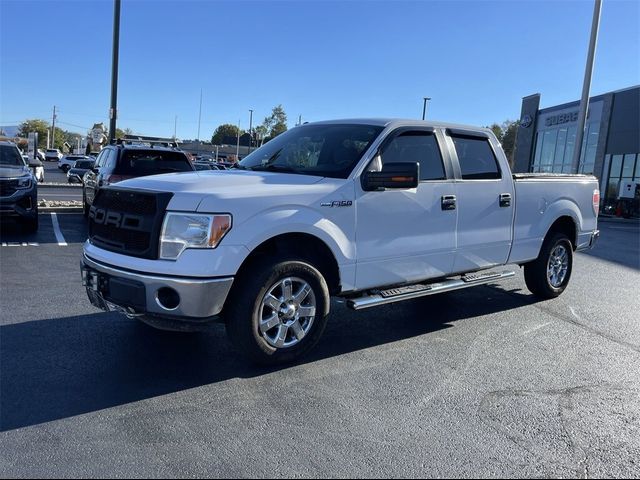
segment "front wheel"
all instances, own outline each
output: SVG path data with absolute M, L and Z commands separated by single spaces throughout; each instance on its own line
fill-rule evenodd
M 525 281 L 528 288 L 533 294 L 541 298 L 546 299 L 554 298 L 560 295 L 565 289 L 569 282 L 572 272 L 573 252 L 572 245 L 567 236 L 561 233 L 554 233 L 547 237 L 543 243 L 540 253 L 537 259 L 525 265 L 524 270 Z
M 225 316 L 227 332 L 232 342 L 238 350 L 257 363 L 273 365 L 292 361 L 308 352 L 319 340 L 326 325 L 330 304 L 328 287 L 321 273 L 312 265 L 302 260 L 283 260 L 279 261 L 258 261 L 250 267 L 251 273 L 246 273 L 237 278 L 232 292 L 225 305 Z

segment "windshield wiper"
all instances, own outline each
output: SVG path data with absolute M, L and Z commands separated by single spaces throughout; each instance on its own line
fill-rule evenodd
M 293 168 L 281 165 L 268 164 L 266 165 L 260 165 L 252 167 L 251 166 L 251 170 L 258 171 L 272 171 L 276 172 L 295 173 L 299 173 L 299 171 Z

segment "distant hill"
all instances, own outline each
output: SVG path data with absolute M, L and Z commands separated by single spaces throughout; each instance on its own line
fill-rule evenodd
M 19 130 L 19 126 L 0 126 L 0 135 L 8 137 L 13 137 L 17 136 Z

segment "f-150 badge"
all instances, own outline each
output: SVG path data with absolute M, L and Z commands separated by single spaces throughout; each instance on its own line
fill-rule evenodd
M 341 201 L 324 202 L 320 204 L 323 207 L 345 207 L 352 206 L 353 202 L 354 201 L 348 200 L 343 200 Z

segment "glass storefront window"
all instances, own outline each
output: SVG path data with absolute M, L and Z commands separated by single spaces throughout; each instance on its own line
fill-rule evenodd
M 557 137 L 558 131 L 556 130 L 548 130 L 544 132 L 544 136 L 541 155 L 540 162 L 540 167 L 542 172 L 551 172 L 553 163 Z
M 623 155 L 613 155 L 611 163 L 611 166 L 609 178 L 620 177 L 621 175 L 621 171 L 622 165 Z
M 640 154 L 638 154 L 636 164 L 634 177 L 635 181 L 640 180 Z
M 567 136 L 567 140 L 565 150 L 563 166 L 562 173 L 571 173 L 571 168 L 573 159 L 575 142 L 577 128 L 576 126 L 572 126 L 568 128 Z
M 635 159 L 635 154 L 625 154 L 623 160 L 622 177 L 633 177 L 634 173 Z
M 564 153 L 566 141 L 567 133 L 567 128 L 560 128 L 558 132 L 555 151 L 554 155 L 553 168 L 553 173 L 558 173 L 562 172 L 563 167 Z

